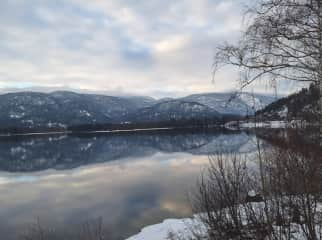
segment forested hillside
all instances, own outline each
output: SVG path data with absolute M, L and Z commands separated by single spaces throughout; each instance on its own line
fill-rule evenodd
M 299 92 L 286 97 L 280 99 L 270 104 L 263 109 L 256 112 L 256 117 L 265 120 L 284 120 L 288 121 L 295 120 L 305 120 L 309 122 L 318 122 L 318 107 L 319 91 L 317 87 L 313 84 L 308 88 L 304 88 Z

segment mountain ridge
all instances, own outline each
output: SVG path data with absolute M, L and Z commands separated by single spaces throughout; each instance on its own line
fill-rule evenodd
M 30 92 L 6 93 L 0 95 L 0 124 L 2 129 L 8 129 L 21 128 L 25 129 L 44 128 L 66 128 L 70 126 L 81 125 L 107 124 L 120 124 L 126 122 L 144 122 L 171 121 L 205 119 L 211 118 L 217 120 L 226 115 L 235 115 L 252 114 L 256 108 L 252 109 L 249 102 L 250 94 L 245 94 L 238 98 L 231 100 L 225 109 L 223 105 L 230 98 L 231 94 L 219 93 L 190 95 L 184 98 L 156 100 L 154 98 L 142 96 L 110 96 L 97 94 L 77 93 L 70 91 L 55 91 L 50 93 Z M 253 95 L 252 98 L 257 102 L 263 103 L 263 106 L 273 102 L 273 97 L 269 97 L 260 95 Z

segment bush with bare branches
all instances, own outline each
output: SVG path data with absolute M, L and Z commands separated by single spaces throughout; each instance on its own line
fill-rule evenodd
M 207 230 L 206 239 L 239 240 L 249 239 L 296 240 L 315 240 L 322 239 L 321 186 L 321 163 L 319 153 L 310 152 L 306 155 L 290 150 L 277 149 L 263 153 L 259 147 L 258 162 L 258 168 L 254 168 L 254 164 L 249 164 L 248 158 L 235 154 L 227 156 L 219 155 L 210 158 L 210 167 L 202 176 L 198 185 L 198 189 L 193 199 L 194 210 L 199 213 L 200 218 Z

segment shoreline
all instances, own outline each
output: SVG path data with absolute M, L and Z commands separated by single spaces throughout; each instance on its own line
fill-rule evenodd
M 69 135 L 72 134 L 90 134 L 115 133 L 123 133 L 146 132 L 177 130 L 198 129 L 222 129 L 226 130 L 231 131 L 243 130 L 260 128 L 265 129 L 276 129 L 301 128 L 314 127 L 315 125 L 307 122 L 301 123 L 298 121 L 294 120 L 289 122 L 287 121 L 261 121 L 257 122 L 251 121 L 243 121 L 237 122 L 233 121 L 222 125 L 210 125 L 191 126 L 173 127 L 162 127 L 140 128 L 119 129 L 105 130 L 68 130 L 48 131 L 38 132 L 34 131 L 18 133 L 0 133 L 0 138 L 10 137 L 29 136 Z
M 0 132 L 0 137 L 7 137 L 29 136 L 33 136 L 60 135 L 81 134 L 85 134 L 106 133 L 120 133 L 143 132 L 147 132 L 152 131 L 150 132 L 159 131 L 175 130 L 196 129 L 226 129 L 224 126 L 211 126 L 213 127 L 205 126 L 187 126 L 185 127 L 170 127 L 148 128 L 141 128 L 125 129 L 103 130 L 97 130 L 79 131 L 75 130 L 57 131 L 49 132 L 51 131 L 43 132 L 35 132 L 15 133 L 11 133 L 1 134 Z

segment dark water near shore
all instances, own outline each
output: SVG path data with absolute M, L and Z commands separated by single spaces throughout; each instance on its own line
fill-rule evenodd
M 220 131 L 173 131 L 141 133 L 71 135 L 14 137 L 14 138 L 0 138 L 0 236 L 6 236 L 6 240 L 17 239 L 34 221 L 39 221 L 43 225 L 61 232 L 72 229 L 76 229 L 81 223 L 102 217 L 104 229 L 109 233 L 109 240 L 123 239 L 138 232 L 142 227 L 159 222 L 166 218 L 191 216 L 191 212 L 187 194 L 194 186 L 202 170 L 207 166 L 209 154 L 237 152 L 243 154 L 253 154 L 256 150 L 256 137 L 253 133 Z

